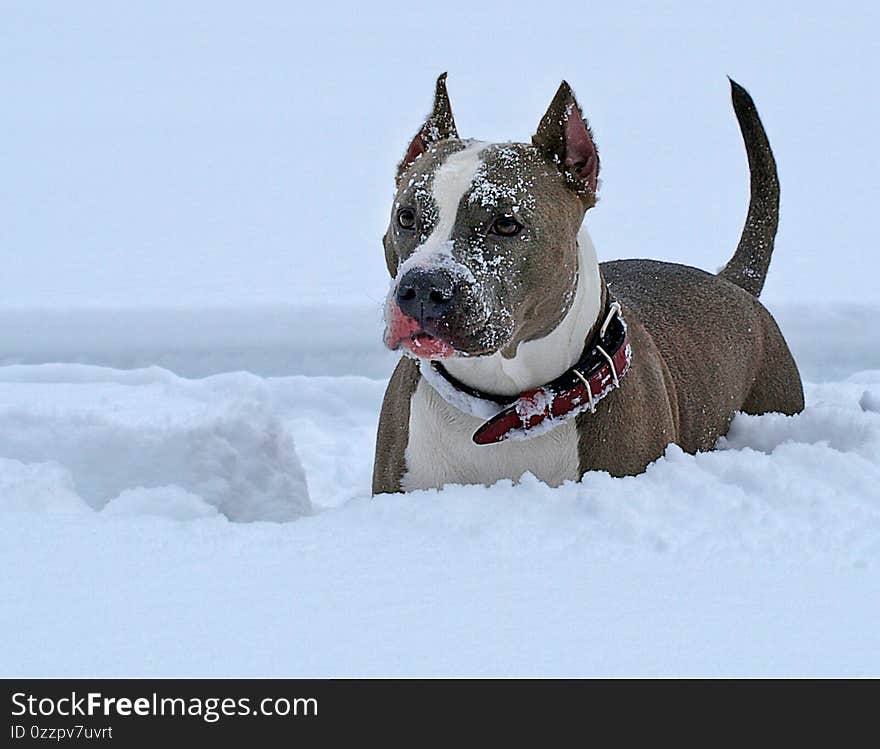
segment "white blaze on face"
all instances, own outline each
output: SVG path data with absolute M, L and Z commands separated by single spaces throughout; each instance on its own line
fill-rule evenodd
M 431 234 L 398 269 L 397 278 L 401 277 L 403 273 L 415 266 L 445 264 L 451 261 L 451 241 L 461 200 L 465 193 L 471 188 L 476 175 L 483 162 L 481 155 L 488 144 L 478 141 L 470 144 L 464 149 L 449 156 L 436 171 L 432 187 L 432 195 L 438 214 L 438 218 Z

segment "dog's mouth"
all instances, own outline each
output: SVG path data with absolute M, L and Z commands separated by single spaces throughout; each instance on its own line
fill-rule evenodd
M 414 355 L 421 358 L 435 359 L 440 358 L 447 358 L 455 355 L 455 351 L 453 347 L 445 341 L 423 331 L 412 335 L 408 338 L 401 341 L 401 345 Z
M 449 343 L 436 335 L 425 330 L 418 321 L 404 314 L 398 309 L 393 309 L 390 314 L 385 333 L 385 345 L 392 350 L 403 348 L 416 357 L 430 359 L 447 358 L 456 355 L 456 349 Z

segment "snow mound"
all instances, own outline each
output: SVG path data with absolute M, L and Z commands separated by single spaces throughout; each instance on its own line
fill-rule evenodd
M 118 517 L 155 516 L 182 520 L 192 520 L 218 516 L 218 510 L 199 496 L 175 485 L 148 489 L 141 487 L 126 490 L 106 505 L 102 511 L 105 516 Z
M 287 521 L 309 513 L 311 508 L 304 474 L 292 438 L 265 402 L 251 394 L 234 394 L 198 386 L 157 368 L 126 373 L 80 365 L 48 365 L 41 367 L 9 367 L 0 375 L 0 455 L 29 466 L 16 469 L 22 487 L 15 491 L 14 508 L 44 509 L 70 503 L 70 495 L 78 496 L 95 511 L 106 507 L 110 514 L 146 512 L 180 519 L 206 516 L 211 509 L 234 521 Z
M 0 510 L 8 512 L 20 512 L 27 511 L 57 513 L 75 513 L 89 511 L 88 507 L 75 491 L 71 474 L 64 467 L 52 462 L 27 464 L 17 460 L 0 458 Z

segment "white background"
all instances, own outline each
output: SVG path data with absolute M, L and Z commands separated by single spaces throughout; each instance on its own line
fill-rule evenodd
M 765 295 L 767 300 L 876 299 L 876 265 L 878 6 L 874 3 L 669 2 L 665 3 L 476 3 L 455 1 L 440 3 L 27 2 L 3 4 L 0 14 L 0 305 L 26 307 L 214 305 L 380 302 L 387 285 L 379 241 L 386 221 L 395 163 L 429 107 L 435 75 L 445 69 L 461 135 L 488 140 L 528 140 L 562 77 L 571 82 L 594 129 L 603 160 L 601 202 L 588 218 L 601 259 L 642 256 L 681 261 L 713 270 L 725 262 L 736 244 L 747 201 L 747 168 L 724 77 L 728 73 L 753 93 L 777 154 L 783 193 L 781 232 Z

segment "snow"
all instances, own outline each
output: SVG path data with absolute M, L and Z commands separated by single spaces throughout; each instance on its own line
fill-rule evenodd
M 229 393 L 222 377 L 212 379 L 209 386 L 190 383 L 158 368 L 123 372 L 74 364 L 37 367 L 19 366 L 0 368 L 0 455 L 24 463 L 52 463 L 57 484 L 67 491 L 73 486 L 83 502 L 97 510 L 108 509 L 115 514 L 148 511 L 175 517 L 203 516 L 209 508 L 233 520 L 291 520 L 310 512 L 305 476 L 291 437 L 267 404 L 248 392 L 246 380 Z M 33 491 L 26 481 L 24 491 Z
M 431 360 L 420 359 L 419 364 L 419 369 L 422 376 L 446 402 L 463 412 L 484 420 L 492 419 L 506 407 L 486 399 L 476 398 L 455 387 L 435 369 Z
M 552 490 L 528 475 L 520 482 L 369 498 L 374 432 L 386 378 L 357 376 L 360 346 L 380 346 L 379 321 L 367 342 L 338 333 L 325 374 L 265 376 L 239 371 L 192 379 L 156 367 L 125 370 L 87 364 L 23 364 L 0 367 L 0 566 L 8 572 L 0 581 L 0 662 L 4 676 L 190 676 L 863 675 L 880 673 L 880 368 L 876 366 L 876 346 L 854 332 L 870 329 L 878 308 L 849 309 L 848 351 L 857 367 L 831 366 L 820 342 L 841 335 L 833 309 L 814 308 L 813 320 L 828 320 L 829 329 L 808 330 L 786 320 L 810 321 L 801 308 L 775 310 L 807 376 L 807 409 L 799 416 L 738 416 L 718 451 L 693 456 L 673 447 L 642 476 L 618 479 L 599 473 Z M 321 331 L 322 322 L 300 310 L 300 324 Z

